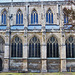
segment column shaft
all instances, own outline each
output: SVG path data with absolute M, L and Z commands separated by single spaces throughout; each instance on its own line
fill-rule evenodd
M 43 2 L 41 2 L 41 13 L 42 11 L 41 15 L 41 19 L 42 31 L 42 42 L 41 53 L 42 63 L 42 67 L 41 72 L 47 72 L 47 63 L 46 56 L 47 56 L 46 53 L 47 55 L 46 50 L 46 38 L 45 25 L 45 16 L 43 15 L 45 15 L 44 11 Z

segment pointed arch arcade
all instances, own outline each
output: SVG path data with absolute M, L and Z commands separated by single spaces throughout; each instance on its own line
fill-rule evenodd
M 75 38 L 71 36 L 67 39 L 66 40 L 66 58 L 75 58 Z
M 11 45 L 11 57 L 22 57 L 23 53 L 23 47 L 22 40 L 17 36 L 14 38 L 13 39 Z
M 35 36 L 31 38 L 29 42 L 29 57 L 40 57 L 40 40 Z
M 53 36 L 49 38 L 47 42 L 47 58 L 58 58 L 59 56 L 59 48 L 57 39 Z

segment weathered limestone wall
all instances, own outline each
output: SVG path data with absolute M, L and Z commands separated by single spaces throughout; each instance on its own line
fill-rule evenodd
M 23 15 L 23 20 L 24 30 L 17 30 L 13 31 L 12 29 L 11 34 L 11 43 L 13 39 L 17 36 L 21 39 L 22 39 L 23 47 L 23 57 L 19 59 L 18 58 L 14 59 L 11 58 L 10 63 L 10 69 L 13 70 L 15 69 L 18 70 L 33 72 L 57 72 L 62 71 L 60 72 L 66 71 L 66 67 L 67 67 L 67 71 L 75 71 L 75 66 L 74 66 L 75 61 L 74 59 L 72 60 L 70 59 L 66 60 L 66 50 L 65 41 L 70 35 L 74 37 L 75 37 L 75 33 L 72 33 L 66 32 L 63 36 L 62 32 L 62 28 L 59 29 L 61 30 L 54 30 L 47 32 L 45 28 L 46 22 L 46 15 L 45 15 L 48 9 L 50 8 L 53 13 L 53 19 L 54 17 L 53 21 L 54 23 L 52 24 L 58 24 L 61 28 L 64 25 L 63 20 L 64 22 L 62 10 L 64 6 L 63 4 L 65 3 L 60 3 L 60 16 L 58 19 L 58 7 L 57 3 L 53 2 L 52 3 L 50 2 L 43 2 L 45 3 L 41 2 L 40 3 L 34 2 L 36 3 L 30 2 L 32 3 L 16 3 L 12 4 L 14 5 L 12 9 L 11 9 L 10 5 L 11 5 L 10 3 L 2 4 L 0 4 L 0 26 L 1 24 L 1 15 L 3 11 L 3 10 L 7 10 L 7 25 L 8 29 L 10 25 L 9 21 L 10 23 L 8 16 L 11 14 L 13 14 L 13 18 L 12 25 L 16 25 L 16 14 L 19 9 L 22 11 Z M 0 30 L 0 36 L 4 39 L 5 43 L 4 52 L 3 54 L 0 54 L 0 58 L 2 58 L 3 62 L 3 70 L 5 71 L 9 71 L 9 29 L 5 30 Z M 59 59 L 47 59 L 47 43 L 48 39 L 52 36 L 56 37 L 57 41 L 58 39 L 59 49 Z M 34 58 L 36 59 L 29 59 L 28 52 L 29 54 L 29 43 L 30 39 L 34 36 L 35 36 L 40 40 L 41 50 L 41 57 L 38 59 Z M 31 25 L 31 13 L 34 8 L 37 11 L 38 15 L 38 25 L 40 24 L 42 27 L 40 31 L 35 29 L 31 31 L 27 30 L 28 25 Z M 29 14 L 29 18 L 28 16 Z
M 66 62 L 67 71 L 70 72 L 75 72 L 75 59 L 67 59 Z
M 13 71 L 22 71 L 23 67 L 23 60 L 21 59 L 11 59 L 10 64 L 10 69 Z
M 60 64 L 61 60 L 59 59 L 55 60 L 57 59 L 52 60 L 54 59 L 48 59 L 47 62 L 47 72 L 60 72 L 60 69 L 61 65 Z
M 42 64 L 41 66 L 41 60 L 39 59 L 28 59 L 28 71 L 31 72 L 41 72 L 41 68 Z

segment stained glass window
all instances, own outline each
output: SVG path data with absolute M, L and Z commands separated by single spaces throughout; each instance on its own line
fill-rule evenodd
M 38 22 L 38 15 L 36 11 L 37 10 L 33 10 L 31 14 L 31 24 L 37 24 Z
M 47 24 L 52 23 L 53 23 L 53 14 L 51 10 L 49 9 L 46 14 L 46 23 L 49 23 Z
M 5 9 L 2 13 L 2 15 L 1 24 L 2 24 L 6 25 L 6 19 L 7 11 Z
M 40 57 L 40 42 L 38 38 L 34 36 L 30 41 L 29 44 L 29 57 Z
M 55 58 L 59 57 L 59 49 L 58 42 L 56 38 L 52 36 L 49 40 L 48 38 L 47 45 L 47 57 L 51 58 L 49 57 L 53 58 L 51 57 L 57 57 Z
M 11 57 L 22 57 L 23 52 L 22 54 L 23 50 L 22 40 L 18 37 L 17 36 L 13 39 L 11 47 Z
M 23 15 L 21 11 L 22 10 L 18 10 L 17 14 L 16 15 L 16 24 L 23 24 Z
M 71 35 L 66 41 L 66 57 L 69 58 L 75 58 L 75 40 Z

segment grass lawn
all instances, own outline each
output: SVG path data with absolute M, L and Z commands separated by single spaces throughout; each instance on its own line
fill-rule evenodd
M 0 75 L 75 75 L 75 72 L 68 72 L 62 73 L 58 72 L 60 73 L 0 73 Z

